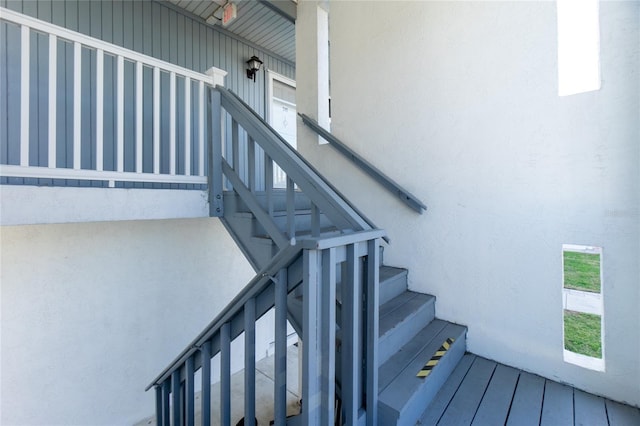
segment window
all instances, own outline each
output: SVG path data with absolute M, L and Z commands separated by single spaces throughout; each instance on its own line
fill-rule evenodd
M 600 66 L 599 0 L 557 0 L 558 55 L 558 92 L 561 97 L 600 89 L 601 85 Z
M 604 318 L 602 284 L 602 248 L 596 247 L 573 245 L 563 245 L 563 345 L 564 361 L 595 370 L 604 371 Z

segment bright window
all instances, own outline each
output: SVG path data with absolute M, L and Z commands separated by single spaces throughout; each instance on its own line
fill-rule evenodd
M 602 248 L 576 245 L 563 245 L 563 353 L 565 361 L 577 365 L 599 371 L 604 371 L 604 317 L 602 283 Z
M 558 54 L 558 91 L 560 96 L 565 96 L 601 89 L 600 64 L 599 0 L 557 0 Z

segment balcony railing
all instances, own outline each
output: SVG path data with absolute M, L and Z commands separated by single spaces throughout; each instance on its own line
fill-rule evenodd
M 0 7 L 0 26 L 6 38 L 0 41 L 7 62 L 3 66 L 7 84 L 3 87 L 8 107 L 2 111 L 2 122 L 7 124 L 0 140 L 0 175 L 4 178 L 25 178 L 102 181 L 113 187 L 118 182 L 140 182 L 207 185 L 206 143 L 207 137 L 205 88 L 222 84 L 226 72 L 213 68 L 202 74 Z

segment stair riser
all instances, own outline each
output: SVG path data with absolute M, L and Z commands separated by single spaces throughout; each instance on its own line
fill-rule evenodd
M 406 426 L 414 426 L 419 419 L 462 358 L 466 350 L 466 331 L 453 335 L 443 333 L 449 337 L 454 337 L 455 341 L 440 360 L 429 376 L 423 379 L 414 377 L 421 367 L 414 362 L 410 372 L 409 381 L 422 381 L 418 386 L 407 398 L 402 400 L 402 408 L 394 407 L 387 404 L 388 398 L 392 392 L 391 388 L 386 389 L 380 394 L 379 415 L 379 424 Z M 431 343 L 429 352 L 433 355 L 444 340 L 442 332 Z M 424 360 L 416 359 L 421 366 L 428 361 L 428 356 Z M 410 389 L 413 384 L 409 383 L 405 386 Z M 397 390 L 398 384 L 394 384 Z
M 379 304 L 382 305 L 385 303 L 398 296 L 402 293 L 407 290 L 408 285 L 407 280 L 407 275 L 406 270 L 404 273 L 394 276 L 386 280 L 380 282 L 379 293 Z
M 435 299 L 431 299 L 430 302 L 423 306 L 417 311 L 408 316 L 393 328 L 379 338 L 379 350 L 378 354 L 380 366 L 384 363 L 400 348 L 410 341 L 424 326 L 433 320 L 435 316 Z

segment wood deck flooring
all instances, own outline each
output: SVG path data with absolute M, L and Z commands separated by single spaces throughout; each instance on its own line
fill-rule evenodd
M 598 426 L 640 426 L 640 409 L 589 394 L 574 388 L 470 354 L 466 354 L 417 424 L 447 426 L 460 425 L 489 426 L 501 425 L 514 426 L 542 425 L 547 426 L 567 426 L 571 425 Z

